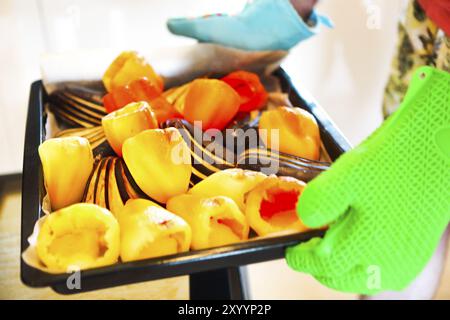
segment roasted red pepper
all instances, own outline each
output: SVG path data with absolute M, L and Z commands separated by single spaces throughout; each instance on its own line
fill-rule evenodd
M 237 71 L 229 74 L 221 79 L 228 84 L 240 95 L 241 99 L 241 104 L 239 110 L 241 112 L 248 112 L 259 109 L 265 105 L 268 99 L 268 95 L 258 76 L 253 73 L 245 71 Z
M 110 113 L 115 111 L 130 103 L 134 102 L 134 100 L 132 96 L 130 91 L 127 86 L 123 86 L 125 87 L 120 87 L 114 90 L 107 94 L 103 97 L 103 104 L 107 112 Z
M 246 198 L 245 215 L 250 226 L 260 237 L 279 232 L 304 232 L 310 230 L 302 222 L 297 215 L 296 206 L 299 197 L 303 191 L 306 185 L 304 182 L 290 177 L 285 177 L 269 176 L 261 182 L 253 189 L 246 194 Z
M 104 106 L 107 112 L 110 113 L 119 109 L 130 103 L 135 102 L 144 101 L 149 104 L 154 112 L 159 124 L 171 118 L 181 117 L 174 108 L 160 93 L 159 89 L 157 88 L 145 78 L 142 78 L 137 80 L 132 81 L 129 85 L 116 88 L 104 96 L 103 99 Z

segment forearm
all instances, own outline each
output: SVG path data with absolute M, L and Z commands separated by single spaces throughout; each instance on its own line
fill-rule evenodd
M 318 0 L 290 0 L 291 3 L 295 9 L 305 22 L 306 21 L 307 21 L 313 10 Z

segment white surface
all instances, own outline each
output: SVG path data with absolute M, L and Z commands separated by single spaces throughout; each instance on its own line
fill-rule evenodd
M 127 1 L 111 0 L 90 1 L 74 0 L 1 0 L 0 5 L 0 37 L 2 41 L 0 48 L 0 112 L 2 116 L 0 121 L 0 174 L 21 171 L 25 119 L 30 82 L 39 78 L 39 58 L 42 53 L 49 52 L 96 48 L 135 49 L 192 43 L 194 41 L 173 36 L 166 30 L 165 21 L 170 16 L 196 15 L 223 11 L 236 12 L 243 6 L 244 0 L 168 0 L 164 1 L 148 0 Z M 337 27 L 301 44 L 293 50 L 284 65 L 297 84 L 306 86 L 328 112 L 352 143 L 358 143 L 380 124 L 381 118 L 381 100 L 396 36 L 396 24 L 399 17 L 401 0 L 324 0 L 319 7 L 333 19 Z M 316 298 L 353 298 L 356 296 L 338 293 L 325 288 L 309 277 L 289 270 L 283 260 L 249 266 L 252 298 L 285 298 L 289 299 Z M 366 27 L 369 20 L 366 3 L 377 6 L 368 8 L 380 10 L 381 28 L 373 30 Z
M 0 5 L 0 37 L 1 41 L 0 48 L 0 139 L 0 174 L 20 172 L 22 168 L 22 156 L 29 87 L 32 81 L 39 78 L 39 54 L 44 49 L 40 29 L 36 5 L 34 1 L 19 1 L 1 0 Z

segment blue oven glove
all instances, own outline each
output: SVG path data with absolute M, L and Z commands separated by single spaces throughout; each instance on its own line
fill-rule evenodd
M 269 50 L 289 50 L 298 43 L 316 34 L 321 24 L 330 28 L 334 26 L 327 17 L 319 15 L 313 11 L 306 24 L 302 19 L 292 5 L 289 0 L 255 0 L 248 3 L 242 12 L 236 15 L 227 15 L 219 14 L 196 18 L 179 18 L 169 19 L 167 24 L 170 31 L 175 34 L 194 38 L 202 42 L 214 43 L 230 47 L 246 50 L 262 51 Z

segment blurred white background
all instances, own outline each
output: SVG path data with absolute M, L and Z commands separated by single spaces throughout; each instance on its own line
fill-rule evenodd
M 168 0 L 164 1 L 150 0 L 102 0 L 98 1 L 80 0 L 0 0 L 0 36 L 2 40 L 0 48 L 1 69 L 0 82 L 0 111 L 2 115 L 0 126 L 0 144 L 3 150 L 0 159 L 0 174 L 21 172 L 24 130 L 29 87 L 32 81 L 40 78 L 39 64 L 40 56 L 46 52 L 62 52 L 80 49 L 109 48 L 145 50 L 153 47 L 172 46 L 194 42 L 189 39 L 173 36 L 167 31 L 165 22 L 170 16 L 195 16 L 213 12 L 239 12 L 246 0 Z M 396 34 L 396 25 L 401 9 L 401 0 L 322 0 L 318 9 L 333 18 L 336 25 L 335 30 L 328 30 L 296 47 L 286 61 L 285 66 L 297 84 L 307 87 L 329 113 L 352 143 L 357 143 L 373 130 L 380 122 L 380 104 Z M 369 29 L 367 25 L 373 15 L 373 8 L 379 9 L 380 29 Z
M 163 46 L 174 46 L 193 42 L 193 40 L 173 36 L 167 31 L 165 23 L 169 17 L 182 16 L 195 16 L 210 13 L 221 12 L 236 13 L 243 7 L 245 0 L 136 0 L 132 1 L 120 0 L 0 0 L 0 7 L 0 115 L 0 151 L 0 174 L 21 172 L 24 130 L 30 82 L 40 78 L 39 63 L 41 54 L 48 52 L 60 52 L 93 48 L 146 49 Z M 332 18 L 337 26 L 332 30 L 325 30 L 319 35 L 297 46 L 286 60 L 284 66 L 297 86 L 305 86 L 328 112 L 351 143 L 357 144 L 381 123 L 381 101 L 396 38 L 397 23 L 402 12 L 403 0 L 323 0 L 317 9 Z M 356 298 L 353 296 L 328 290 L 307 276 L 290 271 L 282 260 L 248 267 L 252 297 L 265 299 L 272 298 L 298 299 L 309 298 Z M 379 27 L 374 29 L 372 23 L 379 17 Z

